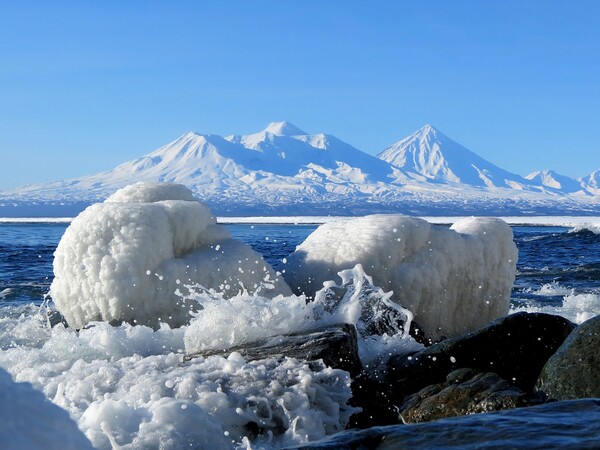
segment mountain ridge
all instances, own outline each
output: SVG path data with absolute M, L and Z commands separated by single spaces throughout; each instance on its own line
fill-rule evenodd
M 600 171 L 578 181 L 547 171 L 523 177 L 500 168 L 457 143 L 429 124 L 383 150 L 376 158 L 331 135 L 323 133 L 309 134 L 290 122 L 271 122 L 266 128 L 254 134 L 222 136 L 191 131 L 147 154 L 121 164 L 111 170 L 69 180 L 26 186 L 12 191 L 0 191 L 0 215 L 10 214 L 10 205 L 44 206 L 89 203 L 103 199 L 119 188 L 137 181 L 165 181 L 181 183 L 191 188 L 197 197 L 219 211 L 277 214 L 323 212 L 334 214 L 353 215 L 374 212 L 401 212 L 421 214 L 446 214 L 450 211 L 469 213 L 523 213 L 557 211 L 576 211 L 582 213 L 600 211 Z

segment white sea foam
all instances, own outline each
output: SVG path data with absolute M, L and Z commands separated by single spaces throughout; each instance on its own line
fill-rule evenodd
M 307 442 L 342 430 L 355 410 L 347 404 L 351 394 L 348 372 L 286 358 L 249 362 L 236 353 L 227 356 L 200 357 L 184 362 L 183 355 L 185 327 L 171 330 L 166 324 L 156 331 L 144 326 L 123 325 L 116 327 L 103 323 L 95 323 L 79 332 L 58 325 L 50 330 L 41 316 L 22 309 L 20 314 L 4 316 L 1 340 L 0 365 L 10 372 L 17 381 L 29 381 L 49 399 L 69 412 L 97 449 L 120 448 L 124 449 L 155 448 L 173 449 L 186 448 L 245 448 L 246 444 L 277 447 Z
M 174 329 L 163 323 L 157 331 L 142 325 L 112 326 L 105 322 L 94 322 L 78 332 L 60 325 L 49 328 L 43 315 L 31 306 L 6 308 L 0 324 L 0 366 L 10 371 L 18 381 L 29 381 L 56 404 L 66 409 L 97 448 L 212 448 L 275 447 L 305 443 L 342 430 L 355 410 L 348 405 L 351 394 L 349 373 L 288 358 L 248 362 L 239 355 L 200 357 L 184 362 L 183 354 L 208 349 L 224 349 L 282 334 L 307 330 L 339 322 L 354 323 L 359 331 L 361 359 L 367 364 L 388 354 L 421 348 L 408 336 L 411 314 L 389 301 L 389 297 L 358 267 L 340 273 L 342 284 L 330 283 L 308 304 L 302 296 L 280 296 L 270 299 L 246 292 L 227 299 L 206 289 L 191 286 L 186 295 L 192 295 L 202 306 L 189 325 Z M 385 323 L 387 333 L 374 337 L 368 329 L 375 323 Z
M 600 234 L 600 222 L 595 222 L 597 223 L 583 223 L 575 226 L 569 231 L 573 233 L 584 231 L 588 231 L 592 232 L 596 234 Z
M 564 287 L 558 281 L 554 281 L 543 285 L 538 289 L 529 289 L 526 291 L 534 295 L 551 297 L 554 296 L 566 296 L 574 294 L 574 289 Z
M 202 306 L 189 326 L 185 328 L 185 349 L 187 353 L 195 353 L 207 350 L 221 350 L 280 335 L 307 331 L 341 323 L 355 324 L 359 334 L 359 354 L 363 363 L 369 366 L 373 361 L 384 359 L 381 355 L 416 350 L 421 346 L 408 336 L 412 313 L 389 300 L 391 293 L 384 293 L 363 270 L 362 266 L 358 265 L 353 268 L 338 273 L 342 281 L 339 285 L 332 281 L 325 283 L 325 287 L 316 293 L 314 300 L 307 303 L 304 296 L 281 296 L 271 299 L 245 293 L 226 300 L 220 295 L 193 286 L 189 287 L 189 295 Z M 379 324 L 384 324 L 385 330 L 378 334 L 369 330 Z
M 510 313 L 523 311 L 530 312 L 540 312 L 550 314 L 559 315 L 577 324 L 580 324 L 585 321 L 600 314 L 600 294 L 596 293 L 577 293 L 573 290 L 564 288 L 559 285 L 545 285 L 538 291 L 534 292 L 539 295 L 556 296 L 563 296 L 563 304 L 560 306 L 549 305 L 545 306 L 524 306 L 513 308 L 512 307 Z

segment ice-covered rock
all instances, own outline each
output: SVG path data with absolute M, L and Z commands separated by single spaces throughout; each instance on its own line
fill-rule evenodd
M 92 444 L 78 428 L 76 423 L 69 416 L 68 412 L 50 402 L 41 392 L 37 391 L 28 383 L 17 383 L 13 382 L 10 375 L 4 370 L 0 368 L 0 440 L 2 448 L 18 450 L 60 450 L 76 450 L 93 449 Z
M 163 183 L 138 183 L 119 190 L 104 202 L 90 206 L 73 221 L 66 231 L 55 252 L 54 267 L 55 278 L 51 286 L 51 296 L 70 326 L 81 328 L 91 321 L 128 321 L 155 327 L 162 321 L 176 327 L 187 322 L 197 305 L 185 297 L 185 284 L 201 285 L 207 289 L 216 289 L 226 297 L 235 295 L 242 291 L 273 297 L 279 294 L 290 294 L 290 290 L 261 256 L 244 243 L 232 239 L 228 231 L 217 223 L 208 207 L 194 200 L 192 193 L 182 185 Z
M 294 291 L 312 296 L 323 286 L 323 282 L 334 279 L 339 271 L 361 264 L 374 283 L 385 291 L 393 291 L 392 300 L 413 312 L 415 319 L 430 337 L 436 338 L 460 335 L 479 328 L 494 319 L 507 314 L 518 254 L 510 227 L 502 220 L 490 218 L 470 218 L 459 221 L 450 228 L 435 226 L 423 220 L 397 215 L 373 215 L 345 221 L 331 222 L 323 225 L 310 235 L 288 258 L 285 277 Z

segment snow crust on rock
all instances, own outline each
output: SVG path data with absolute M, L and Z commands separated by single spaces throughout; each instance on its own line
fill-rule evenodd
M 181 184 L 171 183 L 140 183 L 142 182 L 129 185 L 119 190 L 107 198 L 104 202 L 111 203 L 153 203 L 161 201 L 170 200 L 195 201 L 194 195 L 188 188 Z
M 285 277 L 294 291 L 312 296 L 322 287 L 324 282 L 335 278 L 337 272 L 361 264 L 377 286 L 386 291 L 393 291 L 392 300 L 413 312 L 415 321 L 433 338 L 455 336 L 477 329 L 492 320 L 508 313 L 511 287 L 514 281 L 518 254 L 510 227 L 502 220 L 490 218 L 469 218 L 458 221 L 450 229 L 433 225 L 420 219 L 396 215 L 374 215 L 343 221 L 326 223 L 313 232 L 288 258 Z
M 78 428 L 76 423 L 71 419 L 66 411 L 52 403 L 40 392 L 36 390 L 28 383 L 16 383 L 12 381 L 10 374 L 0 368 L 0 440 L 2 448 L 17 450 L 78 450 L 93 449 L 92 444 Z
M 138 183 L 118 191 L 103 203 L 92 205 L 75 218 L 64 234 L 55 252 L 54 267 L 55 278 L 50 289 L 52 298 L 71 327 L 81 328 L 91 321 L 127 321 L 156 327 L 162 321 L 176 327 L 189 322 L 191 312 L 197 310 L 197 304 L 181 298 L 182 283 L 197 283 L 208 289 L 217 289 L 227 298 L 242 291 L 259 292 L 268 297 L 291 293 L 286 284 L 260 256 L 244 243 L 232 239 L 228 231 L 217 223 L 209 208 L 194 200 L 191 192 L 183 186 L 164 183 Z

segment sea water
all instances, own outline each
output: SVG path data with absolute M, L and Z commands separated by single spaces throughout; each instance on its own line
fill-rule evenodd
M 349 391 L 347 374 L 322 368 L 317 369 L 293 360 L 246 362 L 239 356 L 201 358 L 184 367 L 182 363 L 184 332 L 165 328 L 155 332 L 145 327 L 118 327 L 100 326 L 78 333 L 62 328 L 49 329 L 38 312 L 51 283 L 53 252 L 68 224 L 51 223 L 1 223 L 0 228 L 0 366 L 9 371 L 17 381 L 29 381 L 55 403 L 65 408 L 98 448 L 140 448 L 157 445 L 167 448 L 203 448 L 202 443 L 213 442 L 213 447 L 274 446 L 305 444 L 340 431 L 352 411 L 350 407 L 336 408 L 347 403 Z M 574 229 L 563 227 L 513 227 L 519 253 L 517 275 L 512 295 L 512 311 L 539 311 L 563 315 L 577 324 L 600 313 L 600 234 L 593 227 Z M 317 227 L 309 224 L 227 224 L 233 236 L 248 243 L 278 270 L 285 270 L 284 258 Z M 519 431 L 516 426 L 536 428 L 536 421 L 557 423 L 574 410 L 585 417 L 597 419 L 600 408 L 597 402 L 578 409 L 568 404 L 532 411 L 525 421 L 497 421 L 507 424 L 503 432 L 508 436 L 516 433 L 524 435 L 523 447 L 558 446 L 562 441 L 551 433 L 534 439 Z M 597 430 L 577 426 L 574 420 L 569 422 L 566 440 L 576 449 L 578 441 L 584 445 Z M 249 442 L 244 424 L 253 419 L 264 422 L 263 437 Z M 469 430 L 474 424 L 460 418 L 451 423 L 460 430 Z M 431 424 L 431 429 L 442 443 L 445 428 Z M 422 424 L 418 434 L 425 433 L 429 424 Z M 447 438 L 461 432 L 454 429 Z

